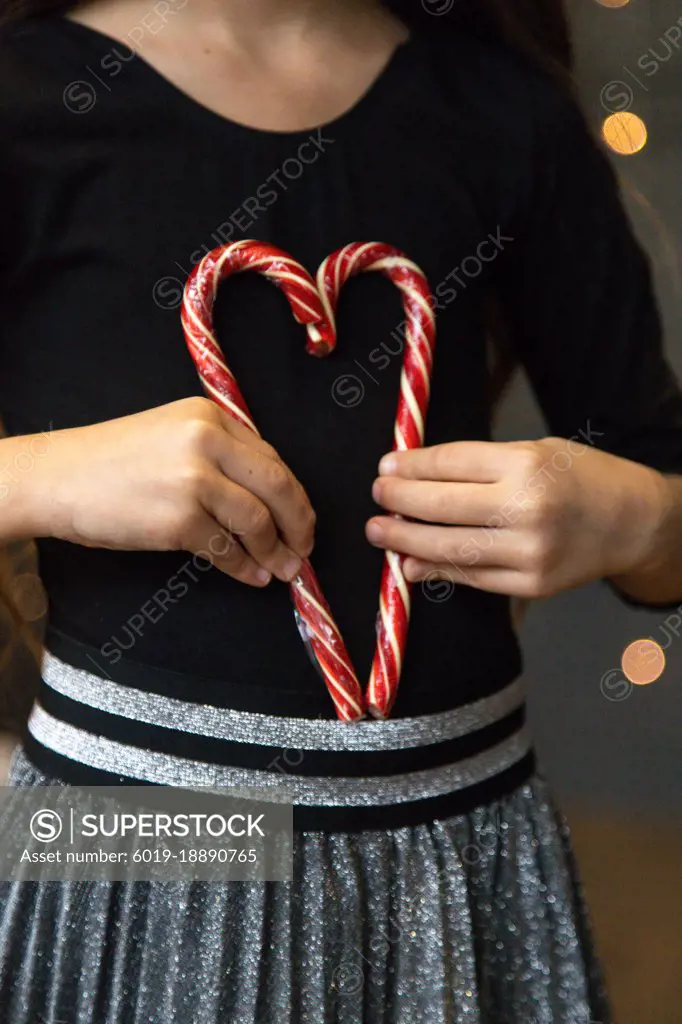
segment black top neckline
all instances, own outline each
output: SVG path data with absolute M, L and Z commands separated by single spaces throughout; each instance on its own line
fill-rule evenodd
M 206 128 L 241 135 L 244 141 L 277 140 L 303 141 L 315 132 L 330 132 L 338 136 L 352 132 L 359 120 L 366 118 L 370 120 L 385 96 L 389 95 L 405 73 L 418 47 L 418 38 L 413 34 L 396 46 L 379 72 L 365 90 L 347 109 L 331 120 L 305 128 L 291 131 L 259 128 L 221 114 L 195 99 L 160 71 L 139 53 L 134 51 L 120 40 L 102 31 L 64 17 L 34 19 L 36 24 L 56 24 L 99 50 L 105 45 L 135 53 L 136 65 L 158 94 L 160 102 L 173 104 L 179 113 L 195 121 L 200 118 Z

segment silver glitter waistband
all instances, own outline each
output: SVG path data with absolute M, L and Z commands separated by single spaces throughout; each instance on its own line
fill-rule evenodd
M 163 696 L 122 685 L 69 665 L 47 651 L 43 663 L 43 679 L 50 688 L 70 699 L 97 710 L 139 722 L 202 736 L 238 742 L 300 750 L 361 751 L 384 751 L 423 747 L 461 737 L 498 722 L 523 705 L 524 693 L 518 680 L 493 695 L 452 710 L 420 716 L 382 721 L 366 720 L 352 724 L 332 719 L 306 719 L 224 709 Z
M 511 767 L 531 750 L 530 736 L 525 726 L 498 744 L 478 754 L 452 764 L 402 774 L 364 778 L 342 777 L 299 776 L 212 764 L 139 748 L 90 733 L 58 720 L 36 704 L 29 719 L 29 731 L 37 741 L 57 753 L 91 767 L 147 782 L 182 787 L 233 787 L 258 795 L 261 800 L 307 806 L 353 807 L 390 805 L 441 796 L 478 784 Z

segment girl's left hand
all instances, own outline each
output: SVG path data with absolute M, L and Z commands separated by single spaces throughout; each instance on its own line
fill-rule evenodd
M 657 471 L 574 440 L 550 437 L 535 441 L 503 442 L 460 441 L 406 452 L 394 452 L 382 459 L 372 493 L 375 501 L 388 511 L 420 522 L 399 520 L 387 515 L 372 518 L 367 525 L 367 537 L 374 545 L 409 556 L 403 565 L 406 578 L 413 581 L 442 577 L 488 591 L 526 598 L 545 597 L 595 579 L 631 572 L 647 564 L 650 540 L 661 518 L 663 478 Z

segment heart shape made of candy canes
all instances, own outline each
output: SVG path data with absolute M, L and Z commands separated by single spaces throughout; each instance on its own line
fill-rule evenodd
M 268 243 L 244 240 L 213 249 L 192 271 L 185 286 L 182 307 L 182 323 L 188 347 L 206 392 L 225 412 L 259 435 L 234 375 L 228 368 L 213 329 L 213 308 L 220 282 L 233 273 L 251 270 L 270 278 L 285 293 L 296 321 L 306 326 L 308 353 L 326 357 L 336 346 L 335 310 L 341 289 L 349 278 L 366 271 L 380 271 L 401 290 L 406 321 L 403 365 L 395 424 L 393 450 L 406 450 L 423 446 L 435 340 L 435 318 L 430 288 L 424 273 L 398 249 L 379 242 L 351 243 L 323 260 L 315 279 L 288 253 Z M 305 560 L 298 576 L 290 585 L 291 595 L 303 630 L 334 703 L 338 718 L 351 723 L 365 718 L 368 710 L 375 718 L 388 718 L 398 690 L 410 616 L 411 586 L 402 573 L 403 556 L 386 551 L 382 573 L 376 649 L 366 693 L 359 682 L 339 630 L 309 560 Z

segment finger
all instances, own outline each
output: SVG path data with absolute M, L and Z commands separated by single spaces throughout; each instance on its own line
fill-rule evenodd
M 485 526 L 503 504 L 502 488 L 494 484 L 460 483 L 413 480 L 390 476 L 377 478 L 373 486 L 372 493 L 374 500 L 388 511 L 429 522 L 435 523 Z
M 233 434 L 224 432 L 214 454 L 222 473 L 231 480 L 256 496 L 269 509 L 275 524 L 287 546 L 301 558 L 307 558 L 311 553 L 314 543 L 315 516 L 306 492 L 290 470 L 281 460 L 269 445 L 266 450 L 253 446 L 253 436 L 242 439 Z
M 508 529 L 477 529 L 430 525 L 408 522 L 390 517 L 376 517 L 368 521 L 366 532 L 368 538 L 375 546 L 434 563 L 456 563 L 464 566 L 475 565 L 515 567 L 526 558 L 526 549 L 531 547 L 530 540 Z
M 464 481 L 482 483 L 494 483 L 502 478 L 508 467 L 511 450 L 508 442 L 460 441 L 407 451 L 393 452 L 383 457 L 379 465 L 379 475 L 398 475 L 406 479 L 419 480 Z
M 441 580 L 446 581 L 454 586 L 459 584 L 473 588 L 520 598 L 529 598 L 534 596 L 531 582 L 523 573 L 512 569 L 499 567 L 471 567 L 448 563 L 433 563 L 407 558 L 402 566 L 405 578 L 412 582 L 421 582 L 425 588 Z
M 189 535 L 187 547 L 194 554 L 210 562 L 221 571 L 239 581 L 249 585 L 262 588 L 271 581 L 272 575 L 252 558 L 235 538 L 218 522 L 206 513 L 200 513 Z
M 272 516 L 267 506 L 252 493 L 213 469 L 202 482 L 201 505 L 223 528 L 236 537 L 243 548 L 250 553 L 255 561 L 282 581 L 288 582 L 299 573 L 302 559 L 285 544 L 279 536 Z

